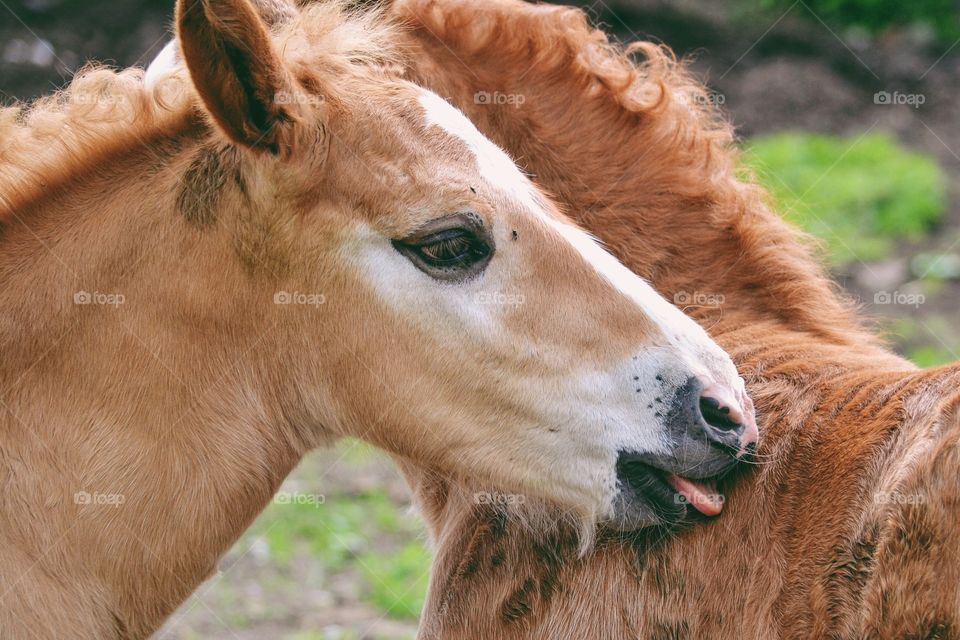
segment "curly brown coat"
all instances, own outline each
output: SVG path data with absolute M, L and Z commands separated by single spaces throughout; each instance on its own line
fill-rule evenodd
M 644 42 L 633 46 L 645 59 L 636 65 L 576 10 L 507 0 L 397 0 L 391 10 L 410 26 L 408 52 L 411 77 L 450 99 L 566 206 L 570 214 L 666 296 L 703 291 L 724 301 L 716 307 L 687 309 L 732 356 L 757 403 L 762 435 L 758 464 L 727 485 L 728 504 L 720 517 L 678 533 L 649 532 L 633 537 L 601 536 L 594 551 L 580 558 L 573 533 L 560 526 L 545 534 L 491 505 L 475 505 L 473 488 L 403 464 L 429 523 L 437 557 L 421 631 L 422 638 L 592 638 L 950 638 L 960 635 L 960 409 L 960 366 L 921 371 L 884 348 L 836 291 L 804 240 L 768 209 L 763 192 L 739 171 L 731 125 L 709 105 L 702 87 L 663 49 Z M 524 97 L 497 105 L 475 98 L 478 91 Z

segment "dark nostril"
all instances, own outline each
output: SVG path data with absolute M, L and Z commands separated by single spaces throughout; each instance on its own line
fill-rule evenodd
M 740 423 L 735 421 L 730 418 L 730 408 L 721 404 L 716 398 L 705 396 L 701 396 L 699 403 L 700 412 L 705 422 L 715 428 L 722 430 L 732 430 L 741 427 Z

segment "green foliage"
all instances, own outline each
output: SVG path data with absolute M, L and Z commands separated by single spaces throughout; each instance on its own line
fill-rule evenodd
M 417 619 L 423 606 L 428 580 L 428 573 L 431 560 L 429 552 L 419 543 L 409 543 L 396 554 L 388 555 L 369 555 L 360 559 L 360 565 L 370 587 L 369 601 L 392 617 Z
M 934 313 L 923 316 L 904 316 L 883 320 L 884 334 L 897 343 L 898 350 L 920 367 L 926 368 L 939 366 L 957 361 L 960 350 L 960 334 L 951 317 Z
M 892 26 L 903 26 L 918 23 L 925 23 L 934 29 L 943 40 L 952 40 L 960 35 L 960 17 L 955 0 L 913 0 L 909 1 L 885 0 L 805 0 L 806 7 L 810 10 L 800 10 L 811 20 L 818 18 L 838 28 L 853 27 L 864 28 L 872 32 L 878 32 Z M 794 5 L 794 0 L 761 0 L 762 6 L 777 10 L 785 10 Z
M 909 350 L 906 356 L 917 365 L 924 368 L 934 367 L 950 363 L 955 361 L 951 354 L 944 349 L 933 345 L 928 344 L 915 347 Z
M 426 591 L 430 556 L 424 545 L 417 541 L 423 527 L 416 518 L 400 509 L 383 490 L 374 490 L 356 495 L 340 495 L 317 499 L 299 499 L 275 500 L 255 523 L 246 536 L 248 540 L 262 538 L 266 541 L 272 563 L 287 567 L 307 557 L 320 564 L 328 575 L 359 568 L 364 579 L 363 592 L 369 602 L 393 618 L 417 618 L 422 607 Z
M 878 133 L 850 139 L 814 134 L 784 133 L 751 140 L 745 149 L 744 161 L 772 193 L 781 212 L 789 219 L 826 242 L 830 263 L 840 265 L 856 260 L 867 261 L 881 258 L 891 252 L 895 238 L 919 239 L 943 216 L 946 201 L 944 176 L 936 161 L 922 154 L 906 150 L 888 135 Z

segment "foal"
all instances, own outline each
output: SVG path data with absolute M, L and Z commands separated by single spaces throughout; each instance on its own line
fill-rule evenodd
M 549 501 L 574 512 L 585 529 L 597 518 L 628 530 L 675 512 L 677 491 L 707 514 L 720 510 L 705 479 L 725 473 L 757 438 L 751 405 L 730 359 L 701 330 L 557 211 L 504 154 L 440 97 L 395 77 L 390 61 L 397 36 L 375 13 L 349 15 L 334 2 L 299 10 L 279 2 L 262 3 L 262 14 L 246 0 L 190 0 L 177 4 L 177 34 L 183 67 L 152 67 L 147 88 L 139 71 L 87 70 L 62 95 L 1 113 L 0 350 L 0 477 L 3 483 L 0 524 L 0 635 L 7 637 L 144 637 L 191 592 L 261 509 L 305 451 L 343 436 L 354 435 L 446 476 L 468 476 Z
M 474 488 L 404 465 L 434 538 L 435 562 L 419 637 L 432 640 L 591 640 L 775 638 L 951 639 L 960 633 L 960 364 L 920 371 L 882 346 L 858 321 L 792 230 L 765 207 L 760 190 L 741 180 L 730 124 L 710 107 L 703 88 L 661 49 L 644 43 L 645 62 L 637 66 L 588 24 L 581 10 L 511 0 L 396 0 L 394 10 L 409 26 L 408 61 L 412 76 L 461 105 L 482 130 L 502 143 L 638 273 L 646 275 L 664 292 L 706 292 L 723 304 L 689 308 L 733 355 L 756 398 L 764 429 L 759 464 L 737 479 L 722 516 L 682 531 L 600 535 L 590 552 L 582 555 L 568 529 L 533 530 L 496 505 L 478 505 L 469 499 Z M 479 91 L 524 95 L 525 102 L 497 105 L 474 98 Z

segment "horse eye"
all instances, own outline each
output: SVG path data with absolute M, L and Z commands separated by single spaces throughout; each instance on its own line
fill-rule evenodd
M 472 228 L 476 225 L 445 227 L 438 230 L 422 230 L 413 236 L 405 239 L 392 241 L 394 248 L 410 260 L 422 271 L 439 280 L 450 281 L 461 281 L 480 274 L 493 255 L 493 245 L 481 228 Z
M 446 232 L 442 232 L 427 238 L 420 246 L 414 245 L 414 250 L 418 252 L 423 260 L 437 267 L 466 267 L 476 261 L 485 258 L 488 252 L 488 246 L 460 228 Z

